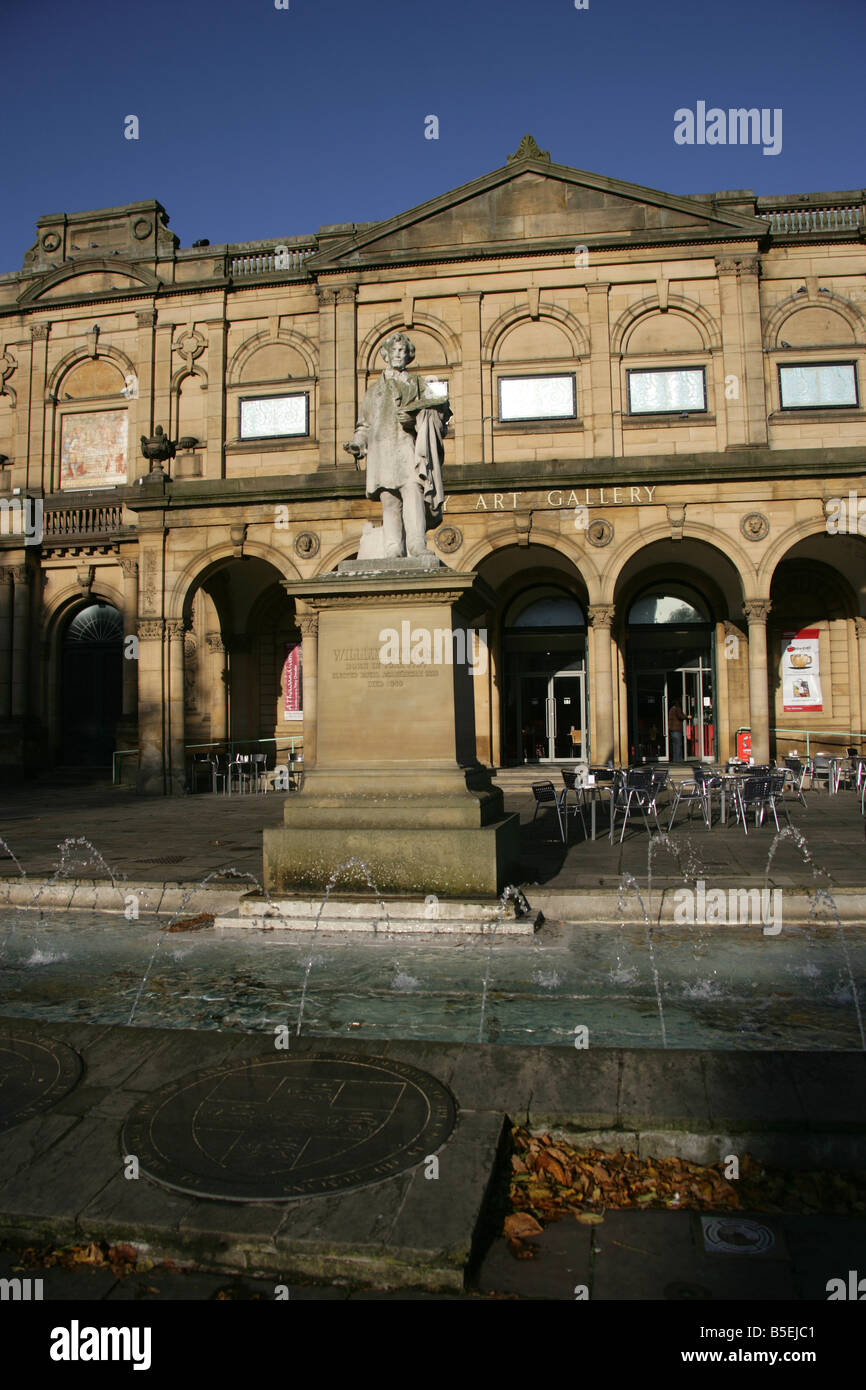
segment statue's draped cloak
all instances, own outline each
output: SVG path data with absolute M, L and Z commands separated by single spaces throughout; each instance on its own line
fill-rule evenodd
M 422 486 L 428 530 L 441 524 L 443 499 L 442 467 L 447 420 L 451 413 L 446 401 L 424 406 L 424 382 L 404 370 L 386 369 L 378 381 L 368 389 L 362 403 L 353 440 L 366 454 L 366 495 L 377 499 L 383 490 L 397 491 L 415 478 Z M 408 411 L 414 416 L 415 432 L 398 421 L 398 413 Z

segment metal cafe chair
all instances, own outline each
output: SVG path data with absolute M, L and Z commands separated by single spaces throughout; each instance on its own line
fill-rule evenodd
M 691 820 L 695 807 L 699 806 L 708 831 L 711 827 L 710 779 L 706 776 L 702 767 L 696 765 L 693 769 L 693 778 L 680 781 L 675 792 L 668 825 L 668 831 L 673 827 L 677 811 L 682 802 L 688 803 L 688 819 Z
M 248 754 L 238 754 L 228 763 L 228 779 L 227 790 L 230 796 L 236 779 L 238 793 L 242 795 L 246 783 L 250 782 L 251 778 L 250 764 L 252 755 Z
M 639 812 L 642 816 L 649 836 L 651 830 L 647 816 L 651 813 L 656 823 L 656 830 L 660 829 L 652 790 L 652 770 L 629 769 L 622 773 L 614 788 L 611 804 L 611 824 L 610 839 L 613 844 L 617 813 L 621 811 L 623 816 L 620 840 L 622 844 L 627 823 L 632 814 Z
M 737 819 L 742 822 L 744 832 L 748 836 L 747 816 L 750 811 L 754 813 L 756 828 L 763 823 L 764 813 L 768 806 L 772 809 L 777 829 L 779 828 L 774 799 L 771 793 L 771 779 L 769 775 L 751 776 L 741 779 L 737 787 L 735 800 Z
M 190 769 L 190 782 L 189 789 L 194 795 L 203 779 L 210 790 L 215 792 L 215 770 L 212 758 L 208 755 L 197 754 L 192 757 Z
M 563 821 L 560 799 L 557 795 L 556 789 L 552 781 L 545 781 L 532 784 L 532 791 L 535 798 L 535 810 L 532 820 L 533 824 L 541 806 L 553 805 L 556 813 L 560 834 L 563 844 L 566 844 L 566 833 Z
M 786 793 L 789 785 L 793 796 L 797 799 L 806 807 L 806 803 L 803 786 L 809 768 L 805 762 L 792 756 L 784 758 L 785 769 L 790 776 L 786 779 L 788 785 L 785 789 Z
M 822 753 L 817 753 L 811 761 L 810 790 L 814 785 L 816 779 L 826 779 L 827 792 L 832 792 L 835 788 L 834 767 L 829 755 Z
M 560 805 L 566 817 L 568 808 L 567 798 L 570 790 L 575 796 L 573 811 L 574 816 L 580 815 L 584 835 L 586 839 L 586 824 L 584 812 L 584 795 L 582 786 L 578 781 L 578 775 L 575 770 L 562 768 L 561 773 L 564 785 L 560 795 Z

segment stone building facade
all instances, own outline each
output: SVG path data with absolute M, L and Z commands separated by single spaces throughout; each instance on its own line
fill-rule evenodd
M 749 190 L 679 197 L 558 165 L 528 137 L 500 169 L 389 220 L 240 245 L 180 247 L 158 202 L 42 218 L 21 269 L 0 277 L 0 759 L 8 773 L 54 765 L 123 767 L 149 793 L 183 789 L 192 751 L 231 741 L 272 751 L 303 743 L 308 764 L 315 758 L 315 620 L 297 609 L 280 581 L 306 580 L 357 554 L 363 524 L 380 514 L 343 443 L 352 438 L 360 398 L 381 370 L 380 344 L 400 328 L 417 348 L 412 370 L 446 383 L 454 414 L 445 455 L 445 517 L 428 542 L 449 567 L 481 575 L 496 601 L 480 622 L 490 658 L 474 683 L 478 759 L 497 766 L 529 760 L 672 758 L 670 706 L 685 710 L 685 758 L 718 761 L 736 752 L 738 731 L 748 728 L 757 762 L 786 751 L 863 745 L 866 711 L 866 417 L 861 400 L 866 350 L 864 191 L 757 199 Z M 161 470 L 141 453 L 159 425 L 176 448 Z

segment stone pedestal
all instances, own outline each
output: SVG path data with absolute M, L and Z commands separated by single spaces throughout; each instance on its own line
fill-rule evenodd
M 308 641 L 316 644 L 315 738 L 305 741 L 304 791 L 287 795 L 283 827 L 264 831 L 265 886 L 268 893 L 323 891 L 333 878 L 335 890 L 469 897 L 496 895 L 518 873 L 519 817 L 504 815 L 502 794 L 476 759 L 473 679 L 486 673 L 487 643 L 473 628 L 474 616 L 493 607 L 493 595 L 475 574 L 456 574 L 431 555 L 414 559 L 343 562 L 336 572 L 314 580 L 285 583 L 305 622 L 305 663 Z

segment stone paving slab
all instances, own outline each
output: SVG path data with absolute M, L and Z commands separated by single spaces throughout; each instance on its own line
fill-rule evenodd
M 57 1025 L 57 1036 L 78 1046 L 84 1061 L 84 1079 L 51 1110 L 0 1135 L 0 1235 L 36 1241 L 90 1238 L 138 1242 L 155 1258 L 166 1256 L 208 1268 L 331 1284 L 335 1281 L 460 1291 L 476 1236 L 506 1114 L 536 1130 L 554 1126 L 586 1143 L 599 1136 L 607 1147 L 639 1147 L 647 1152 L 689 1152 L 689 1144 L 734 1142 L 716 1129 L 716 1117 L 727 1113 L 749 1129 L 744 1141 L 755 1155 L 814 1162 L 829 1154 L 842 1166 L 859 1166 L 866 1136 L 866 1057 L 862 1054 L 725 1054 L 722 1059 L 700 1053 L 638 1052 L 394 1042 L 386 1044 L 341 1042 L 341 1051 L 394 1058 L 429 1072 L 454 1089 L 459 1107 L 457 1128 L 439 1155 L 439 1179 L 425 1179 L 423 1165 L 362 1190 L 283 1203 L 208 1202 L 123 1176 L 120 1129 L 125 1110 L 162 1084 L 229 1059 L 274 1056 L 268 1036 Z M 647 1297 L 648 1264 L 637 1262 L 615 1286 L 601 1283 L 592 1297 Z M 707 1282 L 691 1236 L 682 1236 L 681 1279 Z M 2 1026 L 26 1036 L 46 1032 L 45 1024 L 16 1019 Z M 322 1050 L 320 1038 L 291 1039 L 297 1052 Z M 805 1095 L 821 1096 L 814 1116 L 803 1107 Z M 564 1247 L 563 1259 L 576 1261 L 574 1241 Z M 659 1213 L 681 1221 L 683 1213 Z
M 0 790 L 0 834 L 29 877 L 25 883 L 13 858 L 0 859 L 0 900 L 20 904 L 57 871 L 62 843 L 70 839 L 90 841 L 117 879 L 123 892 L 141 892 L 149 911 L 176 912 L 191 887 L 199 884 L 202 895 L 186 902 L 190 911 L 234 911 L 242 893 L 262 879 L 262 829 L 281 824 L 285 794 L 227 796 L 208 793 L 172 798 L 141 798 L 129 788 L 97 783 L 76 787 L 35 784 Z M 558 911 L 588 921 L 581 894 L 595 889 L 616 890 L 625 871 L 644 885 L 647 879 L 648 841 L 644 827 L 628 827 L 624 842 L 611 845 L 600 826 L 597 841 L 584 840 L 579 823 L 569 816 L 567 849 L 561 843 L 555 815 L 543 813 L 533 822 L 535 803 L 528 785 L 516 785 L 505 770 L 505 812 L 520 815 L 524 885 L 533 907 L 532 886 L 542 889 L 538 904 L 544 911 L 543 893 L 559 894 Z M 864 824 L 856 794 L 845 790 L 835 796 L 816 790 L 806 792 L 807 806 L 793 805 L 791 815 L 816 863 L 828 870 L 835 888 L 866 891 Z M 733 824 L 705 830 L 702 823 L 678 822 L 672 837 L 684 852 L 688 843 L 704 865 L 708 883 L 727 887 L 762 886 L 776 828 L 766 824 L 746 835 Z M 120 895 L 107 884 L 108 874 L 85 846 L 66 847 L 66 869 L 50 890 L 59 906 L 68 902 L 68 879 L 82 881 L 78 901 L 89 902 L 94 883 L 101 887 L 100 907 L 123 911 Z M 791 841 L 783 841 L 776 854 L 769 883 L 771 887 L 811 889 L 815 881 L 812 869 Z M 670 853 L 657 852 L 653 877 L 659 891 L 682 883 L 682 873 Z M 866 920 L 862 902 L 850 902 L 851 920 Z M 541 770 L 529 780 L 559 779 L 558 769 Z M 231 870 L 244 877 L 202 880 Z

